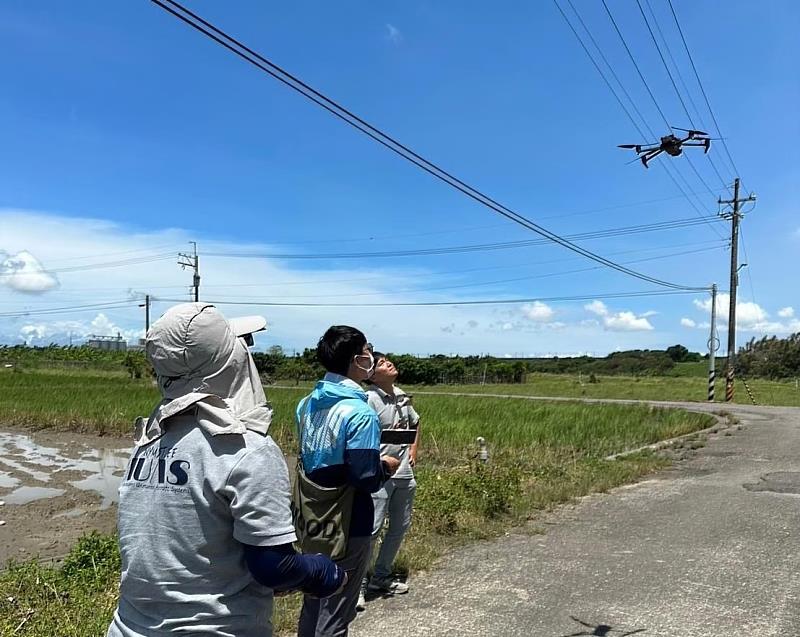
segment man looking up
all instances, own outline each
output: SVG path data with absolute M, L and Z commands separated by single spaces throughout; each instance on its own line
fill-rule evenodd
M 347 572 L 347 583 L 342 591 L 325 599 L 305 595 L 298 628 L 298 637 L 346 637 L 349 624 L 355 617 L 360 584 L 367 567 L 371 551 L 374 508 L 371 496 L 399 466 L 399 459 L 389 456 L 381 457 L 379 441 L 380 431 L 377 416 L 367 403 L 367 395 L 359 384 L 371 376 L 374 369 L 374 361 L 363 332 L 348 326 L 332 326 L 324 333 L 317 346 L 317 357 L 327 372 L 310 395 L 300 401 L 297 410 L 298 433 L 300 442 L 300 463 L 298 475 L 301 485 L 311 481 L 315 496 L 327 489 L 336 493 L 334 504 L 337 509 L 336 528 L 346 536 L 346 548 L 336 564 Z M 318 528 L 327 528 L 324 518 Z
M 383 354 L 374 352 L 375 370 L 367 385 L 368 404 L 378 413 L 381 429 L 417 429 L 413 444 L 407 445 L 385 444 L 381 446 L 381 454 L 399 459 L 401 464 L 394 474 L 373 497 L 375 513 L 373 528 L 373 538 L 376 542 L 387 516 L 389 521 L 375 564 L 374 574 L 370 580 L 364 577 L 359 603 L 359 611 L 364 609 L 364 594 L 367 590 L 386 595 L 408 593 L 408 584 L 392 578 L 392 566 L 405 534 L 410 526 L 416 486 L 413 471 L 416 461 L 419 438 L 419 416 L 412 406 L 410 396 L 394 384 L 399 372 L 393 363 Z

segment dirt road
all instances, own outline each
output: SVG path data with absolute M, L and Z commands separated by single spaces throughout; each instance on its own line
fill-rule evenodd
M 596 635 L 621 636 L 626 635 L 700 637 L 795 637 L 800 634 L 800 480 L 800 409 L 739 406 L 724 406 L 741 420 L 742 429 L 733 428 L 711 437 L 705 449 L 654 478 L 607 494 L 587 497 L 573 506 L 563 507 L 545 520 L 543 534 L 532 534 L 530 529 L 520 529 L 499 540 L 471 545 L 443 558 L 435 571 L 413 577 L 409 594 L 372 602 L 350 632 L 355 637 L 382 634 L 404 637 L 438 635 L 575 637 Z M 693 404 L 686 407 L 705 411 L 708 406 Z

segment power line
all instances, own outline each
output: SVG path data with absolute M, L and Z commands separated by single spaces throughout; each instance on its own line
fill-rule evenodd
M 225 252 L 203 252 L 204 257 L 250 258 L 265 258 L 293 260 L 358 259 L 373 259 L 428 256 L 492 251 L 528 247 L 547 244 L 547 239 L 533 239 L 507 242 L 500 242 L 443 247 L 435 248 L 371 252 L 314 253 L 310 254 L 282 253 L 247 253 Z M 567 236 L 568 240 L 585 240 L 614 237 L 695 226 L 704 223 L 720 223 L 717 218 L 710 217 L 702 219 L 693 218 L 581 233 Z
M 668 41 L 661 28 L 655 12 L 651 4 L 650 0 L 645 0 L 645 3 L 651 15 L 655 27 L 664 45 L 665 49 L 683 89 L 702 127 L 705 131 L 705 124 L 702 115 L 693 98 L 692 93 L 688 88 L 679 67 L 673 55 L 669 46 Z
M 744 237 L 743 229 L 740 225 L 739 230 L 739 238 L 741 242 L 746 263 L 748 264 L 746 268 L 749 285 L 753 304 L 758 305 L 755 294 L 751 271 L 750 262 Z M 767 335 L 761 324 L 759 331 L 762 337 L 762 338 Z
M 230 305 L 272 307 L 424 307 L 447 306 L 498 305 L 531 303 L 536 301 L 545 302 L 560 302 L 605 299 L 649 297 L 696 294 L 707 290 L 657 290 L 617 293 L 597 293 L 585 295 L 581 295 L 550 297 L 538 297 L 507 299 L 456 301 L 408 302 L 342 303 L 312 303 L 280 302 L 228 301 L 223 300 L 206 302 L 215 305 Z M 161 299 L 162 301 L 183 303 L 185 300 L 173 299 Z
M 601 269 L 603 266 L 592 266 L 582 268 L 517 277 L 498 280 L 419 288 L 393 289 L 390 293 L 414 293 L 461 289 L 495 285 L 563 276 L 571 274 L 580 273 Z M 291 296 L 280 295 L 282 299 L 315 298 L 325 297 L 330 298 L 343 298 L 385 296 L 388 292 L 363 292 L 365 293 L 329 294 L 295 295 Z M 622 263 L 630 264 L 645 262 L 711 251 L 707 248 L 688 250 L 662 255 L 631 260 Z M 219 296 L 216 298 L 231 298 L 228 296 Z M 720 246 L 713 249 L 720 249 L 725 246 Z
M 167 253 L 160 255 L 154 255 L 147 257 L 140 257 L 121 260 L 73 266 L 59 268 L 43 269 L 41 273 L 48 274 L 74 272 L 119 267 L 124 267 L 171 259 L 174 257 L 174 253 Z M 0 272 L 0 277 L 9 277 L 18 276 L 19 272 L 11 271 L 13 272 Z
M 731 155 L 724 137 L 722 133 L 698 72 L 676 13 L 671 0 L 667 0 L 677 28 L 679 33 L 699 87 L 704 98 L 707 107 L 714 123 L 717 135 L 721 139 L 724 149 L 736 176 L 741 176 L 735 164 Z
M 578 33 L 557 0 L 553 0 L 559 12 L 608 88 L 642 139 L 648 138 L 631 114 Z M 644 126 L 649 132 L 652 140 L 658 137 L 654 132 L 630 95 L 611 64 L 606 57 L 597 41 L 577 10 L 571 0 L 567 0 L 576 16 L 586 32 L 617 83 L 639 117 Z M 699 217 L 703 217 L 703 212 L 689 196 L 673 174 L 667 162 L 660 163 L 671 180 Z M 697 197 L 681 172 L 676 165 L 674 170 L 684 181 L 688 190 Z M 725 238 L 716 228 L 709 224 L 709 228 L 720 238 Z
M 602 0 L 603 5 L 609 18 L 629 57 L 656 108 L 664 121 L 667 129 L 672 130 L 672 126 L 666 117 L 638 64 L 607 4 L 606 0 Z M 660 48 L 650 27 L 640 3 L 639 0 L 636 0 L 649 31 L 664 65 L 676 91 L 677 91 L 674 81 L 661 52 Z M 687 157 L 688 162 L 693 171 L 706 188 L 713 196 L 713 192 L 695 167 L 690 158 Z M 682 98 L 678 91 L 678 96 L 686 111 L 687 117 L 691 120 Z
M 163 244 L 155 246 L 151 246 L 144 248 L 91 254 L 85 254 L 80 256 L 66 257 L 49 261 L 51 263 L 59 263 L 67 261 L 73 261 L 98 258 L 109 256 L 116 256 L 141 252 L 151 252 L 168 248 L 178 247 L 184 245 L 181 243 L 172 243 L 170 244 Z
M 138 303 L 138 301 L 130 300 L 121 300 L 119 301 L 71 306 L 40 309 L 21 311 L 0 313 L 0 317 L 4 318 L 23 317 L 45 315 L 69 313 L 84 311 L 95 311 L 101 309 L 114 309 L 132 305 Z
M 692 287 L 663 280 L 632 270 L 577 245 L 505 206 L 426 159 L 324 95 L 173 0 L 151 0 L 155 4 L 240 57 L 312 101 L 330 113 L 431 175 L 498 214 L 542 236 L 555 243 L 587 258 L 629 276 L 661 286 L 674 289 L 688 289 Z
M 674 90 L 692 128 L 696 128 L 691 115 L 666 61 L 664 55 L 648 20 L 640 0 L 636 0 L 637 5 L 666 72 L 669 78 Z M 696 168 L 688 155 L 686 155 L 687 160 L 698 178 L 713 197 L 714 193 Z M 727 185 L 709 156 L 706 155 L 709 159 L 713 168 L 716 172 L 723 186 Z M 665 39 L 665 47 L 669 47 Z M 655 16 L 653 13 L 653 18 L 655 22 Z
M 667 128 L 671 130 L 671 125 L 669 121 L 661 108 L 643 74 L 638 64 L 618 26 L 605 0 L 601 0 L 607 14 L 628 55 L 634 66 L 652 101 L 662 118 Z
M 271 281 L 267 283 L 226 283 L 205 285 L 205 289 L 214 288 L 272 288 L 282 286 L 302 286 L 338 283 L 366 282 L 385 279 L 387 275 L 383 274 L 366 277 L 331 278 L 308 280 Z M 580 257 L 557 258 L 540 261 L 527 261 L 523 263 L 486 266 L 471 268 L 463 268 L 426 273 L 426 276 L 439 276 L 455 274 L 468 274 L 476 272 L 529 268 L 547 264 L 568 262 L 581 260 Z M 706 246 L 699 251 L 711 251 L 718 248 L 727 248 L 727 239 L 721 243 L 717 241 L 682 242 L 678 244 L 674 244 L 616 251 L 609 253 L 614 256 L 618 255 L 667 250 L 679 247 Z M 128 285 L 127 289 L 165 290 L 188 289 L 192 286 L 182 285 L 152 285 L 148 283 L 138 283 L 134 285 Z M 113 287 L 82 287 L 78 288 L 70 287 L 69 291 L 119 291 L 120 286 Z M 141 291 L 138 296 L 145 295 Z M 670 255 L 660 255 L 665 258 Z

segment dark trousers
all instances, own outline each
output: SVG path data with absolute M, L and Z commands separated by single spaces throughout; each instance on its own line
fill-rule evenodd
M 320 599 L 304 596 L 298 629 L 297 637 L 347 637 L 349 624 L 356 617 L 356 607 L 362 579 L 366 572 L 371 552 L 371 536 L 364 537 L 349 537 L 346 555 L 336 563 L 347 572 L 348 581 L 344 589 L 339 593 L 324 599 Z

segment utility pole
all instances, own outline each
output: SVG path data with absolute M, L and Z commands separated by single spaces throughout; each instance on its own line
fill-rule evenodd
M 740 180 L 737 176 L 734 183 L 734 196 L 732 200 L 717 200 L 720 205 L 732 205 L 732 212 L 719 213 L 723 218 L 730 219 L 732 223 L 731 234 L 730 296 L 728 327 L 728 343 L 726 379 L 726 402 L 733 401 L 734 385 L 734 368 L 736 340 L 736 304 L 738 280 L 738 245 L 739 223 L 742 216 L 739 204 L 756 200 L 755 195 L 751 194 L 745 199 L 739 199 Z
M 139 304 L 139 307 L 145 307 L 145 325 L 146 323 L 145 337 L 149 331 L 150 323 L 150 295 L 146 293 L 145 297 L 145 301 L 143 304 Z
M 709 352 L 708 392 L 708 401 L 713 403 L 715 392 L 715 374 L 716 376 L 715 366 L 716 352 L 719 347 L 719 340 L 716 336 L 716 312 L 717 286 L 715 282 L 711 287 L 712 298 L 711 315 L 710 334 L 708 342 Z
M 178 263 L 184 270 L 187 266 L 193 268 L 193 277 L 194 299 L 195 303 L 199 301 L 199 287 L 200 283 L 199 266 L 199 258 L 197 252 L 197 243 L 193 241 L 189 241 L 193 246 L 193 254 L 189 254 L 179 253 L 178 257 L 179 257 Z

